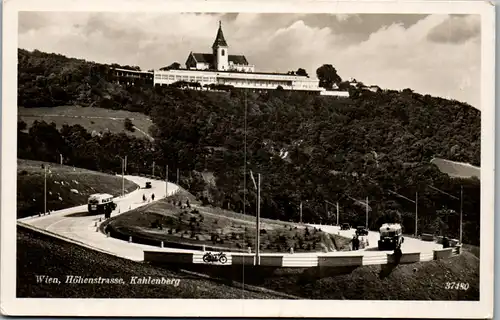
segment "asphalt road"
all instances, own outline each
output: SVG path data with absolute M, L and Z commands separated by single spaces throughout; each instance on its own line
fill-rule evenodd
M 404 242 L 401 247 L 403 253 L 430 251 L 441 248 L 443 246 L 434 242 L 424 241 L 412 237 L 404 236 Z M 355 233 L 355 229 L 352 228 L 348 230 L 340 230 L 340 227 L 336 226 L 322 225 L 310 225 L 311 227 L 315 227 L 329 233 L 337 234 L 348 238 L 352 238 Z M 370 231 L 369 232 L 368 236 L 362 237 L 368 240 L 368 246 L 360 251 L 374 251 L 378 252 L 378 241 L 380 237 L 378 232 Z
M 88 215 L 87 206 L 83 205 L 53 212 L 49 215 L 24 218 L 18 221 L 52 232 L 78 242 L 82 242 L 91 247 L 117 256 L 137 261 L 143 261 L 143 251 L 151 249 L 174 252 L 199 252 L 192 250 L 154 247 L 146 245 L 131 243 L 108 237 L 97 230 L 99 219 L 104 216 Z M 165 181 L 133 176 L 126 176 L 127 179 L 143 187 L 148 180 L 153 184 L 151 189 L 138 189 L 122 197 L 115 198 L 117 209 L 111 213 L 113 217 L 151 202 L 151 195 L 155 193 L 155 201 L 165 197 L 166 191 Z M 330 252 L 325 255 L 357 255 L 361 254 L 372 257 L 374 263 L 381 263 L 387 259 L 386 252 L 378 251 L 377 244 L 379 233 L 370 231 L 367 237 L 369 244 L 366 248 L 358 251 L 342 252 Z M 406 237 L 401 249 L 405 253 L 415 253 L 420 252 L 432 255 L 432 250 L 442 246 L 433 242 L 427 242 L 412 238 Z M 338 234 L 352 239 L 355 229 L 341 230 L 338 226 L 316 225 L 310 225 L 329 233 Z M 292 255 L 298 258 L 302 256 L 313 257 L 323 253 L 311 252 Z M 168 189 L 170 195 L 176 192 L 179 187 L 169 182 Z M 143 201 L 143 195 L 147 197 L 148 201 Z
M 87 205 L 83 205 L 53 212 L 49 215 L 24 218 L 19 220 L 38 228 L 46 230 L 88 245 L 124 258 L 139 261 L 143 261 L 143 250 L 151 247 L 139 244 L 125 242 L 117 239 L 109 238 L 101 232 L 97 231 L 97 227 L 99 220 L 104 215 L 88 215 Z M 155 201 L 165 197 L 166 191 L 165 181 L 151 179 L 133 176 L 125 176 L 125 178 L 136 183 L 141 187 L 145 186 L 146 181 L 150 181 L 153 186 L 149 189 L 139 189 L 127 194 L 123 197 L 118 197 L 113 200 L 117 203 L 117 208 L 112 212 L 111 216 L 113 217 L 151 202 L 151 195 L 155 194 Z M 168 189 L 169 195 L 177 191 L 178 186 L 169 182 Z M 144 201 L 142 200 L 144 194 L 148 200 Z

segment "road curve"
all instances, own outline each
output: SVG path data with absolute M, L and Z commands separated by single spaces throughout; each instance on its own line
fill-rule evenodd
M 430 252 L 433 250 L 442 248 L 442 245 L 435 242 L 423 241 L 422 240 L 406 236 L 404 236 L 404 241 L 401 247 L 402 253 Z M 368 246 L 364 249 L 359 250 L 364 251 L 366 255 L 383 254 L 387 253 L 387 251 L 382 252 L 378 250 L 378 241 L 380 237 L 379 232 L 369 231 L 368 236 L 362 237 L 366 240 L 368 240 Z M 311 224 L 308 226 L 314 227 L 328 233 L 335 234 L 348 238 L 352 238 L 355 233 L 355 229 L 345 230 L 340 230 L 340 227 L 336 226 Z
M 117 239 L 109 238 L 105 235 L 97 230 L 97 226 L 102 215 L 86 215 L 87 211 L 87 205 L 83 205 L 52 212 L 50 215 L 29 217 L 17 220 L 20 222 L 59 235 L 76 242 L 82 242 L 94 248 L 111 253 L 117 256 L 142 262 L 144 249 L 152 248 L 149 246 L 125 242 Z M 150 189 L 138 189 L 122 197 L 117 197 L 113 200 L 117 203 L 117 208 L 112 212 L 111 216 L 113 217 L 152 202 L 151 195 L 154 193 L 156 201 L 165 197 L 167 191 L 165 181 L 157 180 L 134 176 L 125 176 L 125 178 L 144 188 L 146 181 L 150 181 L 152 186 Z M 168 195 L 175 193 L 179 188 L 176 184 L 168 183 Z M 147 201 L 143 201 L 142 197 L 146 195 Z
M 124 258 L 137 261 L 144 261 L 144 250 L 199 253 L 199 251 L 193 250 L 155 247 L 141 244 L 127 242 L 109 237 L 97 230 L 101 216 L 94 216 L 85 215 L 88 206 L 83 205 L 52 212 L 50 215 L 23 218 L 18 220 L 20 224 L 27 224 L 31 226 L 63 237 L 67 240 L 85 244 L 89 247 Z M 164 198 L 166 194 L 166 188 L 165 181 L 133 176 L 124 176 L 129 180 L 134 182 L 140 186 L 144 186 L 146 182 L 151 181 L 152 189 L 138 189 L 122 197 L 115 198 L 118 207 L 112 213 L 112 217 L 152 202 L 151 195 L 155 194 L 155 201 Z M 374 264 L 384 263 L 387 259 L 387 251 L 382 252 L 377 250 L 378 233 L 370 231 L 368 237 L 369 244 L 367 248 L 357 251 L 321 253 L 323 252 L 299 253 L 292 254 L 297 258 L 304 258 L 331 255 L 341 256 L 356 255 L 362 255 L 370 258 Z M 426 255 L 431 254 L 432 250 L 441 248 L 441 245 L 431 242 L 427 242 L 412 238 L 406 237 L 402 249 L 403 253 L 421 253 Z M 355 230 L 340 230 L 338 226 L 318 225 L 307 225 L 326 232 L 352 238 Z M 168 192 L 170 196 L 179 189 L 177 185 L 168 183 Z M 278 255 L 289 256 L 291 254 L 278 254 Z M 147 201 L 143 201 L 143 196 L 147 197 Z M 265 254 L 261 255 L 277 255 L 276 254 Z

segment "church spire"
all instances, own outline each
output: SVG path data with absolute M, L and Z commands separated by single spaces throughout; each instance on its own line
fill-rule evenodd
M 221 23 L 221 21 L 219 21 L 219 27 L 216 38 L 213 44 L 212 48 L 214 48 L 223 46 L 227 47 L 228 46 L 223 34 Z

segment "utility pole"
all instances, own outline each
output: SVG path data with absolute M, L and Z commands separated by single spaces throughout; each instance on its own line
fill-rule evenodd
M 339 202 L 337 201 L 336 209 L 337 211 L 337 227 L 339 224 Z
M 122 161 L 122 197 L 124 197 L 124 172 L 125 162 L 126 156 L 125 159 L 121 159 Z
M 247 156 L 247 92 L 245 89 L 245 100 L 244 121 L 244 164 L 243 169 L 244 167 L 243 180 L 244 187 L 243 190 L 243 215 L 247 214 L 246 213 L 246 190 L 247 182 L 246 184 Z
M 415 200 L 412 200 L 394 191 L 388 189 L 389 193 L 393 194 L 410 202 L 415 204 L 415 237 L 419 236 L 418 235 L 418 192 L 415 193 Z
M 44 214 L 47 213 L 47 181 L 47 165 L 44 165 Z
M 168 197 L 168 165 L 166 165 L 166 179 L 165 177 L 166 183 L 166 197 Z
M 256 246 L 256 264 L 260 266 L 260 189 L 261 175 L 259 172 L 258 177 L 258 191 L 257 189 L 258 197 L 257 211 L 256 224 L 257 229 Z
M 299 207 L 299 223 L 302 224 L 302 202 L 301 200 Z
M 462 240 L 463 224 L 462 222 L 463 218 L 463 185 L 461 185 L 461 189 L 460 204 L 460 236 L 459 241 L 460 239 L 460 244 L 462 244 Z
M 450 198 L 461 201 L 460 202 L 460 236 L 459 234 L 460 239 L 460 243 L 461 243 L 462 237 L 462 217 L 463 195 L 463 187 L 461 184 L 461 193 L 460 198 L 459 198 L 448 193 L 433 186 L 429 185 L 428 186 L 428 187 L 443 194 L 448 195 Z
M 368 215 L 369 209 L 368 205 L 369 207 L 368 196 L 366 199 L 366 227 L 368 230 Z
M 418 192 L 416 192 L 415 195 L 415 238 L 419 237 L 418 236 L 418 204 Z
M 60 155 L 60 164 L 62 167 L 63 163 L 63 158 L 62 154 L 58 154 Z
M 155 161 L 153 161 L 152 170 L 152 175 L 154 178 L 155 165 Z
M 126 173 L 127 169 L 127 154 L 124 159 L 124 170 Z

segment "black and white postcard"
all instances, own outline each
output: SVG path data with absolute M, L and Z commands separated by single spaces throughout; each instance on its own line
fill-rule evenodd
M 1 312 L 7 315 L 42 316 L 196 316 L 486 318 L 493 317 L 494 177 L 494 5 L 479 1 L 350 2 L 278 1 L 113 1 L 16 0 L 3 3 L 1 178 Z

